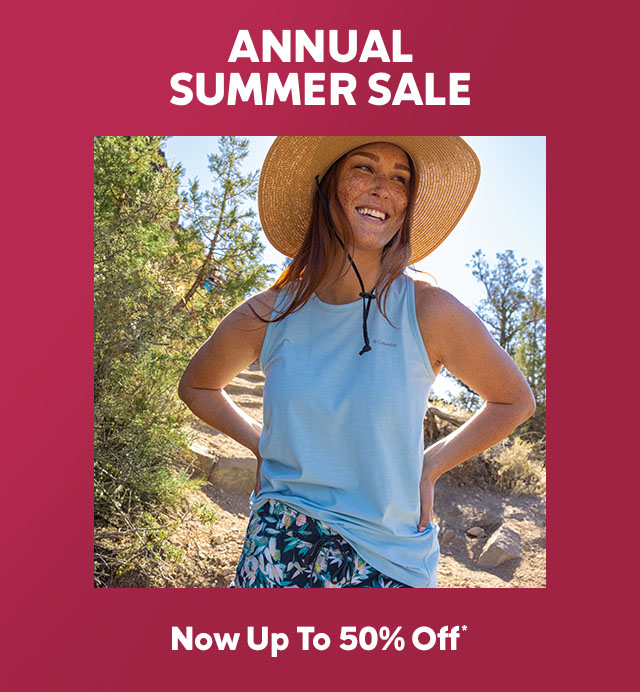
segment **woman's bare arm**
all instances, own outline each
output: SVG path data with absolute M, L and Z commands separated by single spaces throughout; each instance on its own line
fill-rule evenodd
M 255 313 L 268 320 L 273 309 L 277 292 L 271 289 L 252 298 L 234 310 L 222 320 L 212 335 L 201 347 L 193 357 L 181 379 L 178 391 L 180 397 L 196 416 L 251 450 L 260 461 L 258 447 L 261 425 L 235 404 L 223 389 L 236 375 L 259 357 L 267 326 Z
M 496 343 L 477 316 L 444 290 L 416 281 L 416 306 L 419 323 L 427 351 L 436 370 L 443 366 L 479 394 L 485 403 L 463 426 L 428 448 L 425 453 L 421 486 L 422 511 L 419 527 L 421 531 L 431 519 L 433 500 L 433 486 L 440 475 L 472 456 L 490 447 L 505 437 L 532 415 L 535 409 L 535 401 L 526 380 L 510 356 Z

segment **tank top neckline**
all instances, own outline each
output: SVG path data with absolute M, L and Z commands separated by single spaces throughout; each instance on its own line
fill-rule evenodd
M 312 298 L 313 302 L 321 309 L 332 312 L 348 311 L 354 309 L 352 308 L 361 306 L 361 299 L 359 298 L 355 301 L 347 303 L 341 304 L 335 304 L 327 303 L 321 300 L 317 295 L 318 294 L 313 293 Z
M 341 304 L 333 304 L 322 301 L 315 292 L 312 295 L 312 301 L 321 309 L 330 312 L 352 311 L 356 309 L 362 310 L 362 299 L 359 298 L 352 302 Z M 399 280 L 406 275 L 402 274 L 393 282 L 394 284 Z

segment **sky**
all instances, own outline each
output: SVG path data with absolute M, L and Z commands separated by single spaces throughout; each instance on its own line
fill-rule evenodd
M 441 287 L 449 291 L 473 310 L 483 297 L 483 289 L 466 265 L 476 249 L 482 249 L 490 264 L 494 262 L 496 253 L 512 249 L 517 257 L 527 258 L 529 268 L 538 260 L 546 269 L 546 137 L 463 136 L 477 154 L 482 166 L 481 178 L 475 195 L 464 216 L 448 238 L 429 256 L 415 265 L 419 269 L 429 272 Z M 217 137 L 171 137 L 164 146 L 169 164 L 181 163 L 186 172 L 182 182 L 198 178 L 202 188 L 207 188 L 210 178 L 207 163 L 207 155 L 217 150 Z M 245 162 L 246 171 L 259 169 L 274 137 L 244 135 L 250 140 L 250 152 Z M 285 257 L 270 247 L 263 234 L 262 239 L 265 246 L 264 261 L 281 266 Z M 452 389 L 451 381 L 439 377 L 433 392 L 439 396 Z

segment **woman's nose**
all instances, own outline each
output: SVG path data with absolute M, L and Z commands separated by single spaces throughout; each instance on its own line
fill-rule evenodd
M 386 176 L 379 175 L 374 179 L 371 191 L 374 195 L 382 197 L 388 196 L 389 192 L 389 187 L 388 189 L 389 182 Z

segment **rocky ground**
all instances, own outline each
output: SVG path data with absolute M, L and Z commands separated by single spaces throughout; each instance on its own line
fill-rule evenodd
M 544 497 L 514 496 L 475 486 L 459 487 L 444 476 L 438 482 L 436 488 L 435 519 L 440 527 L 441 557 L 437 581 L 441 588 L 544 588 L 546 581 L 546 522 Z M 255 461 L 244 447 L 193 418 L 194 441 L 192 446 L 201 473 L 210 483 L 188 501 L 208 508 L 216 516 L 214 521 L 193 521 L 181 526 L 173 541 L 183 552 L 183 559 L 175 565 L 168 583 L 153 585 L 181 587 L 226 587 L 231 582 L 241 549 L 248 520 L 248 499 L 255 480 Z M 232 398 L 260 421 L 262 413 L 263 374 L 254 365 L 239 375 L 227 389 Z M 521 555 L 494 566 L 490 564 L 505 558 L 509 552 Z

